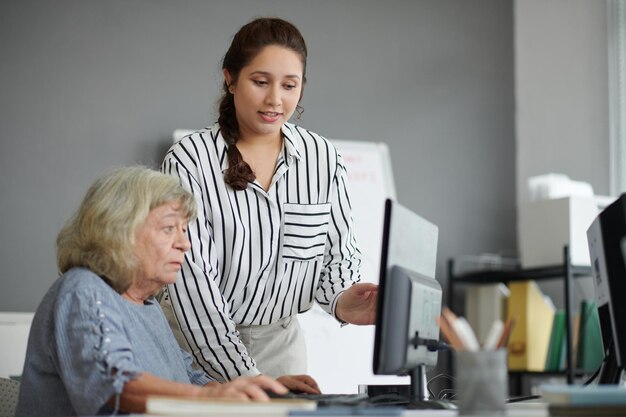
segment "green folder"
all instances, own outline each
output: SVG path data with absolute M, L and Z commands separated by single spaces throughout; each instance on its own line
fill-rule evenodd
M 584 371 L 591 372 L 595 371 L 601 364 L 604 356 L 603 349 L 598 311 L 597 307 L 595 302 L 588 300 L 583 300 L 581 304 L 579 336 L 577 346 L 576 368 Z
M 566 319 L 564 310 L 557 310 L 554 315 L 552 329 L 546 357 L 545 370 L 548 371 L 557 371 L 564 368 L 565 350 L 565 339 Z

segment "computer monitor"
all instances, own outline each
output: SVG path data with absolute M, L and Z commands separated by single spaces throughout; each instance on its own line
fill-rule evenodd
M 622 194 L 618 199 L 604 209 L 593 222 L 587 231 L 596 301 L 598 308 L 605 358 L 600 372 L 599 379 L 599 384 L 615 384 L 619 382 L 626 363 L 626 267 L 623 246 L 626 236 L 626 194 Z
M 442 290 L 435 277 L 438 230 L 436 226 L 405 207 L 389 199 L 385 201 L 384 222 L 373 360 L 373 372 L 378 375 L 411 375 L 410 403 L 423 402 L 428 400 L 425 384 L 425 368 L 436 366 L 438 353 L 430 349 L 439 342 L 439 328 L 435 319 L 441 314 Z

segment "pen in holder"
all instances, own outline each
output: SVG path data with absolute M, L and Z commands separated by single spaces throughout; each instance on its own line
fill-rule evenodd
M 505 405 L 508 394 L 508 379 L 507 346 L 509 337 L 515 322 L 515 318 L 510 318 L 503 324 L 499 319 L 494 322 L 484 342 L 481 347 L 473 331 L 465 319 L 457 316 L 448 308 L 444 307 L 441 315 L 437 320 L 441 331 L 455 351 L 454 355 L 456 374 L 456 396 L 460 415 L 489 415 L 505 413 Z

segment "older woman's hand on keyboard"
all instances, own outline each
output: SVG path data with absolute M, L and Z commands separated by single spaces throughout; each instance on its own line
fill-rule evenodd
M 320 394 L 321 392 L 316 381 L 311 377 L 307 375 L 283 375 L 285 376 L 278 377 L 277 381 L 281 383 L 286 387 L 292 392 L 304 393 L 311 394 Z

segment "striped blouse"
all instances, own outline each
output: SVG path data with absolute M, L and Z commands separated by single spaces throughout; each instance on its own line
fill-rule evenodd
M 327 312 L 334 315 L 338 295 L 360 279 L 359 270 L 361 255 L 356 243 L 346 182 L 346 170 L 341 157 L 330 142 L 317 134 L 289 123 L 282 126 L 283 146 L 267 193 L 255 180 L 245 190 L 235 191 L 224 182 L 223 174 L 228 166 L 227 145 L 220 132 L 218 124 L 193 133 L 177 142 L 168 152 L 162 165 L 163 172 L 179 177 L 182 185 L 197 197 L 199 217 L 188 226 L 191 246 L 177 282 L 169 287 L 170 298 L 177 320 L 196 360 L 206 373 L 219 380 L 228 380 L 241 375 L 254 375 L 259 373 L 238 336 L 236 325 L 264 325 L 310 309 L 315 301 Z

